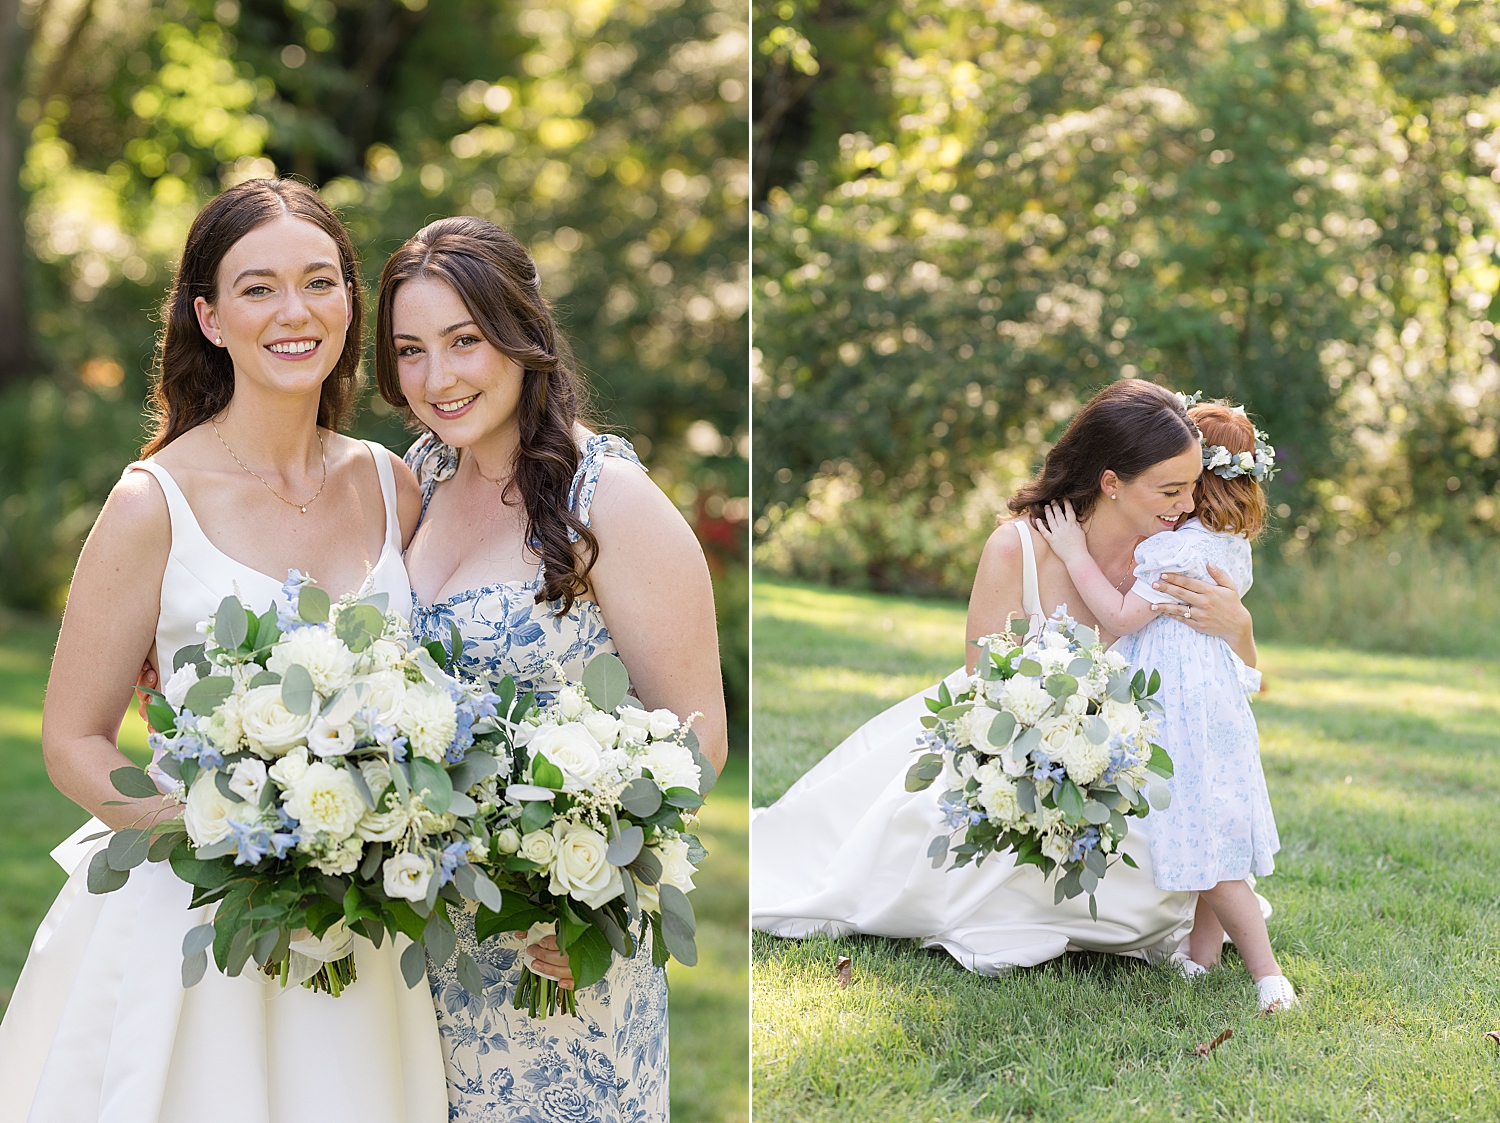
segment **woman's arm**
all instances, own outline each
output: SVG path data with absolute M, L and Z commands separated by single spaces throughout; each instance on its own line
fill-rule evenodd
M 1131 634 L 1154 619 L 1151 603 L 1132 591 L 1122 593 L 1103 573 L 1089 551 L 1086 537 L 1069 502 L 1065 499 L 1061 508 L 1055 503 L 1050 505 L 1046 519 L 1035 522 L 1036 529 L 1066 566 L 1075 586 L 1089 609 L 1105 630 L 1119 637 Z
M 50 777 L 58 790 L 114 829 L 145 825 L 178 813 L 178 805 L 159 797 L 126 800 L 112 785 L 110 772 L 133 764 L 117 747 L 118 731 L 142 665 L 151 650 L 160 609 L 160 591 L 170 546 L 171 527 L 164 494 L 149 472 L 129 472 L 114 488 L 83 548 L 72 581 L 47 689 L 42 728 L 43 756 Z M 124 806 L 104 806 L 107 801 L 123 801 Z
M 644 473 L 625 460 L 606 459 L 591 508 L 591 525 L 599 543 L 599 554 L 588 580 L 639 698 L 649 708 L 665 707 L 684 718 L 697 711 L 704 715 L 694 723 L 702 752 L 720 772 L 727 758 L 728 741 L 712 584 L 701 546 L 678 510 Z
M 1179 604 L 1164 603 L 1152 605 L 1153 610 L 1175 616 L 1199 632 L 1224 639 L 1237 656 L 1249 667 L 1255 667 L 1258 656 L 1253 633 L 1253 619 L 1241 601 L 1237 586 L 1225 571 L 1210 563 L 1207 568 L 1215 583 L 1204 582 L 1175 573 L 1165 573 L 1153 587 L 1169 593 L 1183 603 Z

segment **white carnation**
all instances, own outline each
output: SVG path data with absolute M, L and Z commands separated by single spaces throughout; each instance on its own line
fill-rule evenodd
M 980 781 L 978 801 L 991 819 L 1004 824 L 1014 823 L 1021 818 L 1022 813 L 1016 798 L 1016 788 L 1014 782 L 997 768 L 990 772 L 976 776 Z
M 312 719 L 310 714 L 293 714 L 283 705 L 280 685 L 268 685 L 249 690 L 240 702 L 239 717 L 243 733 L 253 751 L 265 758 L 281 756 L 294 747 L 303 743 Z
M 335 877 L 351 873 L 358 867 L 363 854 L 363 842 L 357 837 L 350 837 L 340 843 L 329 846 L 323 856 L 314 860 L 311 865 L 325 873 Z
M 1043 855 L 1057 862 L 1065 861 L 1071 847 L 1071 839 L 1066 833 L 1058 831 L 1049 831 L 1042 836 L 1042 843 L 1041 847 Z
M 407 691 L 397 723 L 400 732 L 406 736 L 414 754 L 435 761 L 443 761 L 457 733 L 457 716 L 456 705 L 446 690 L 429 687 L 415 687 Z
M 351 682 L 358 659 L 336 635 L 331 625 L 314 625 L 296 629 L 284 634 L 274 647 L 267 661 L 267 669 L 283 676 L 291 665 L 300 665 L 307 670 L 317 693 L 326 698 Z
M 325 832 L 340 841 L 352 834 L 366 810 L 366 806 L 350 774 L 343 768 L 319 761 L 310 764 L 288 793 L 285 804 L 287 813 L 299 821 L 304 831 Z

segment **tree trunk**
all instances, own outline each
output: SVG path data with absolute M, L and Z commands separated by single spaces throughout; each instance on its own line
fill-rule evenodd
M 18 129 L 17 112 L 26 38 L 19 22 L 20 0 L 0 0 L 0 337 L 10 342 L 0 353 L 0 386 L 13 383 L 32 373 L 33 359 L 25 296 L 25 271 L 21 214 L 24 202 L 19 182 L 23 151 Z

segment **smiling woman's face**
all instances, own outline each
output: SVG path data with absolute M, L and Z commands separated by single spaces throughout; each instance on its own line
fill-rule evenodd
M 201 329 L 210 341 L 221 341 L 232 357 L 237 375 L 281 393 L 297 395 L 318 392 L 342 353 L 353 310 L 351 295 L 343 280 L 337 244 L 323 229 L 303 219 L 284 215 L 251 231 L 234 244 L 219 265 L 217 298 L 211 303 L 200 297 L 194 304 Z
M 1194 511 L 1193 489 L 1202 470 L 1201 444 L 1195 439 L 1184 452 L 1154 465 L 1130 481 L 1122 481 L 1111 471 L 1105 471 L 1101 484 L 1106 498 L 1102 501 L 1128 522 L 1138 535 L 1149 536 L 1173 528 Z
M 521 366 L 487 340 L 457 292 L 444 281 L 420 278 L 401 284 L 392 304 L 391 328 L 402 392 L 417 418 L 452 448 L 470 447 L 517 424 L 524 372 Z

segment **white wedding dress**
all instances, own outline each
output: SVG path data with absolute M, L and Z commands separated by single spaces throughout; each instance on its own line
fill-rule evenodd
M 376 948 L 361 936 L 354 941 L 358 980 L 338 998 L 271 982 L 250 961 L 239 978 L 226 978 L 213 963 L 196 987 L 181 986 L 182 936 L 212 918 L 213 905 L 189 910 L 191 890 L 165 863 L 138 865 L 124 887 L 108 895 L 90 895 L 85 884 L 88 861 L 109 839 L 83 844 L 80 839 L 105 827 L 94 819 L 54 852 L 71 875 L 41 924 L 0 1028 L 0 1123 L 300 1123 L 308 1119 L 370 1123 L 441 1123 L 447 1119 L 446 1081 L 433 1004 L 426 982 L 407 989 L 397 963 L 406 938 Z M 180 489 L 162 466 L 142 461 L 126 469 L 150 471 L 166 494 L 173 534 L 156 635 L 157 656 L 167 670 L 177 649 L 202 641 L 194 627 L 232 593 L 260 612 L 281 596 L 281 582 L 224 555 L 205 537 Z M 370 443 L 387 511 L 386 541 L 373 573 L 374 591 L 388 593 L 390 605 L 405 613 L 412 601 L 401 557 L 394 477 L 387 450 Z
M 1016 866 L 1008 854 L 993 854 L 979 866 L 934 870 L 926 852 L 932 839 L 946 832 L 938 806 L 942 782 L 912 794 L 904 786 L 934 687 L 897 704 L 866 723 L 803 776 L 775 804 L 755 815 L 751 830 L 751 914 L 754 927 L 782 937 L 861 934 L 919 939 L 928 947 L 943 947 L 968 970 L 994 975 L 1011 967 L 1033 966 L 1071 950 L 1102 951 L 1158 960 L 1171 954 L 1191 929 L 1196 893 L 1159 891 L 1153 883 L 1147 838 L 1151 819 L 1132 819 L 1124 849 L 1138 864 L 1138 870 L 1114 861 L 1096 892 L 1098 920 L 1091 919 L 1086 895 L 1054 905 L 1055 878 L 1047 881 L 1035 866 Z M 1023 553 L 1023 609 L 1035 622 L 1047 616 L 1040 601 L 1034 550 L 1025 521 L 1017 521 Z M 968 676 L 961 667 L 946 678 L 950 691 L 965 689 Z

